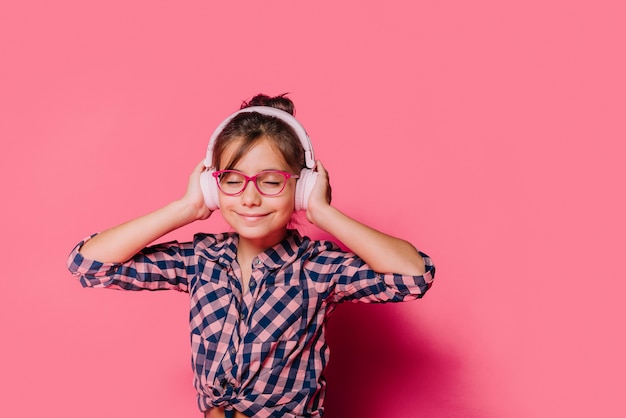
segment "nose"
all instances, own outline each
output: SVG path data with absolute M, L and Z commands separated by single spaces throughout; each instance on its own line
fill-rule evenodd
M 244 206 L 255 206 L 260 205 L 262 197 L 253 181 L 248 181 L 241 195 L 241 201 Z

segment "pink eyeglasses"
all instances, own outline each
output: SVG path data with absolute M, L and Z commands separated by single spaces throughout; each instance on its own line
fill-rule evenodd
M 240 194 L 246 189 L 248 182 L 253 181 L 259 193 L 265 196 L 275 196 L 281 193 L 284 189 L 289 178 L 298 178 L 299 176 L 284 171 L 276 170 L 267 170 L 250 177 L 236 170 L 220 170 L 212 173 L 213 177 L 215 178 L 220 191 L 229 196 L 235 196 Z

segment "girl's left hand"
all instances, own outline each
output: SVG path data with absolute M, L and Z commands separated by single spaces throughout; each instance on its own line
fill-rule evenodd
M 329 181 L 329 176 L 327 171 L 322 165 L 321 161 L 317 160 L 316 165 L 314 169 L 317 173 L 317 177 L 308 202 L 308 207 L 306 211 L 306 215 L 309 222 L 316 224 L 316 215 L 320 213 L 326 207 L 330 206 L 332 190 Z

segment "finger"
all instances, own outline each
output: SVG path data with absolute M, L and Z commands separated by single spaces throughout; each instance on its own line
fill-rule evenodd
M 194 169 L 192 173 L 194 175 L 199 175 L 205 171 L 207 171 L 209 168 L 205 166 L 204 161 L 201 161 Z
M 316 167 L 315 167 L 317 172 L 323 174 L 327 176 L 328 174 L 326 170 L 319 159 L 316 162 Z

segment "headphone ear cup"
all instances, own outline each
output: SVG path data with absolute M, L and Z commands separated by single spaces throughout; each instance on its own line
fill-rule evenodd
M 219 209 L 218 187 L 216 182 L 213 178 L 212 173 L 215 171 L 211 170 L 206 170 L 201 173 L 200 178 L 200 185 L 206 206 L 212 211 Z
M 308 202 L 310 197 L 317 178 L 318 173 L 308 168 L 303 168 L 301 172 L 296 184 L 295 203 L 295 210 L 306 210 L 308 207 Z

